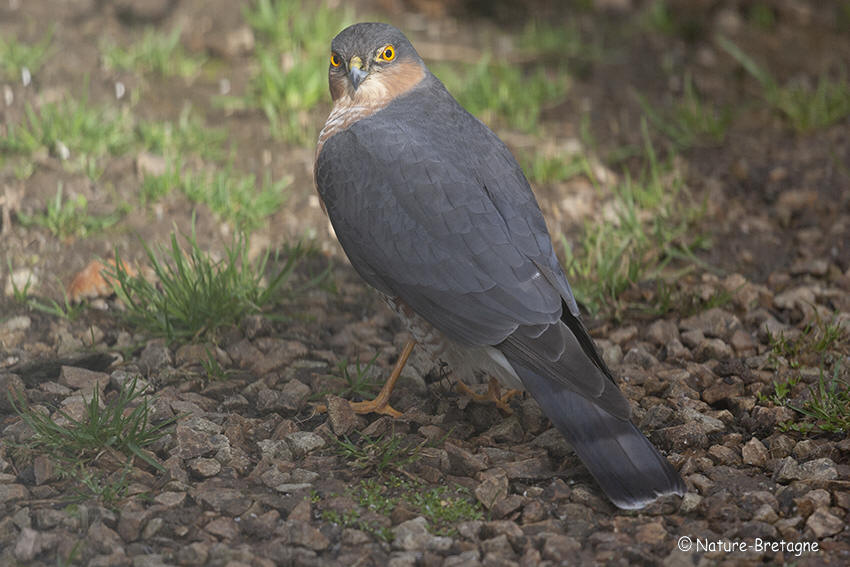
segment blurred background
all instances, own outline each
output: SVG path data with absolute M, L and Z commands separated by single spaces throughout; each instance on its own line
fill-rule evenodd
M 760 254 L 776 237 L 749 234 L 750 245 L 738 244 L 735 233 L 706 251 L 694 228 L 719 207 L 732 219 L 775 199 L 799 168 L 765 158 L 788 149 L 785 139 L 825 131 L 849 113 L 846 73 L 850 11 L 847 2 L 765 1 L 584 0 L 568 1 L 386 0 L 356 2 L 283 0 L 229 1 L 164 0 L 67 1 L 5 0 L 0 4 L 0 67 L 3 95 L 0 107 L 0 177 L 2 181 L 4 249 L 18 269 L 66 277 L 95 254 L 105 256 L 116 244 L 129 255 L 140 254 L 129 233 L 149 242 L 196 217 L 200 239 L 247 230 L 256 250 L 300 239 L 338 255 L 311 183 L 314 141 L 329 109 L 326 75 L 329 40 L 348 23 L 370 19 L 392 22 L 407 33 L 431 68 L 463 105 L 497 131 L 517 155 L 535 189 L 583 299 L 596 308 L 669 260 L 671 251 L 766 277 L 775 267 L 795 261 L 794 254 Z M 599 242 L 610 243 L 600 266 L 589 251 Z M 838 198 L 837 187 L 807 184 L 827 197 Z M 641 223 L 651 217 L 662 224 L 653 236 Z M 846 164 L 846 144 L 833 150 L 838 164 Z M 763 180 L 770 185 L 753 197 L 746 195 Z M 600 232 L 599 223 L 612 223 L 623 230 Z M 714 225 L 713 230 L 736 232 L 734 226 Z M 603 281 L 582 282 L 601 270 Z M 639 265 L 623 264 L 620 250 Z M 624 185 L 625 173 L 642 188 Z M 839 243 L 840 254 L 846 265 L 847 245 Z M 627 228 L 627 215 L 640 220 Z M 38 245 L 22 235 L 37 234 Z M 819 136 L 813 144 L 832 145 Z

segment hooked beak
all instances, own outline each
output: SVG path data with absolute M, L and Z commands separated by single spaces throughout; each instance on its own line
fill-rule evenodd
M 357 56 L 353 56 L 349 62 L 349 77 L 355 90 L 356 90 L 368 74 L 367 72 L 362 69 L 362 60 Z

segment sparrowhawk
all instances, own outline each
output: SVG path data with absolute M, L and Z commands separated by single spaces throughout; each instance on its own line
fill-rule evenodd
M 572 446 L 612 502 L 622 508 L 641 508 L 666 493 L 682 495 L 686 490 L 679 474 L 630 420 L 630 408 L 580 319 L 578 306 L 554 251 L 542 214 L 523 171 L 503 142 L 484 124 L 464 109 L 429 70 L 404 34 L 390 24 L 362 23 L 345 28 L 332 41 L 328 76 L 333 107 L 318 140 L 314 173 L 318 191 L 336 234 L 353 267 L 407 323 L 415 343 L 452 367 L 459 376 L 488 374 L 506 385 L 526 389 Z M 355 404 L 357 410 L 396 413 L 388 404 L 390 390 L 414 344 L 410 341 L 388 383 L 375 401 Z

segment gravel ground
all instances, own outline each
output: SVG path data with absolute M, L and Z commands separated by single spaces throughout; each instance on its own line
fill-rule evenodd
M 634 420 L 682 474 L 689 490 L 684 498 L 671 497 L 640 511 L 619 511 L 606 500 L 572 451 L 529 397 L 514 398 L 510 415 L 454 393 L 452 377 L 415 353 L 392 399 L 402 418 L 354 415 L 338 395 L 353 397 L 343 371 L 380 384 L 408 337 L 403 328 L 343 260 L 312 197 L 310 148 L 292 148 L 264 134 L 261 115 L 221 115 L 240 146 L 238 161 L 261 167 L 264 148 L 274 153 L 270 169 L 294 171 L 292 198 L 259 237 L 277 243 L 312 226 L 334 285 L 301 293 L 284 306 L 285 322 L 255 315 L 223 331 L 215 344 L 170 345 L 120 324 L 113 300 L 70 321 L 29 310 L 6 297 L 0 301 L 0 548 L 0 565 L 376 565 L 411 566 L 609 564 L 691 565 L 785 563 L 803 565 L 850 563 L 850 439 L 798 411 L 827 398 L 848 419 L 847 385 L 850 363 L 850 139 L 847 120 L 807 135 L 797 134 L 757 105 L 739 116 L 723 145 L 683 153 L 692 198 L 709 203 L 703 228 L 713 244 L 699 256 L 710 269 L 697 268 L 674 283 L 676 297 L 690 298 L 657 316 L 626 309 L 618 318 L 590 318 L 591 331 L 633 407 Z M 594 100 L 591 128 L 612 146 L 634 141 L 639 108 L 626 91 L 628 84 L 659 95 L 667 90 L 661 71 L 641 71 L 668 56 L 694 64 L 703 88 L 733 101 L 747 91 L 740 76 L 705 43 L 656 35 L 620 39 L 616 57 L 576 83 L 569 102 L 543 113 L 556 132 L 585 100 Z M 179 417 L 145 452 L 163 471 L 139 457 L 128 467 L 110 450 L 96 456 L 87 485 L 45 453 L 27 448 L 34 432 L 19 418 L 4 392 L 21 391 L 30 405 L 62 419 L 82 417 L 94 391 L 107 404 L 131 381 L 146 387 L 152 424 Z M 776 2 L 778 29 L 735 38 L 779 69 L 799 69 L 800 62 L 850 50 L 847 30 L 822 37 L 819 2 Z M 111 251 L 115 235 L 60 242 L 37 228 L 12 225 L 0 239 L 10 261 L 36 254 L 40 264 L 29 273 L 44 280 L 51 272 L 67 283 L 93 256 Z M 88 2 L 68 2 L 58 9 L 56 41 L 67 45 L 73 64 L 95 68 L 96 54 L 85 51 L 101 31 L 137 30 L 117 7 L 97 13 Z M 441 11 L 461 3 L 381 2 L 368 6 L 416 29 L 427 44 L 458 37 L 466 21 Z M 31 180 L 17 185 L 8 169 L 0 183 L 27 210 L 55 189 L 56 178 L 75 182 L 53 156 L 42 156 Z M 224 9 L 184 29 L 185 39 L 202 52 L 240 26 L 239 11 Z M 131 213 L 126 222 L 147 240 L 192 217 L 189 204 L 176 202 L 162 219 Z M 711 22 L 709 32 L 741 29 L 745 3 L 709 1 L 692 13 Z M 165 91 L 158 81 L 139 112 L 181 107 L 167 98 L 215 90 L 215 80 Z M 612 21 L 627 21 L 639 2 L 599 2 L 589 21 L 603 33 Z M 45 16 L 53 6 L 32 0 L 25 16 L 13 1 L 0 8 L 0 30 Z M 561 192 L 579 190 L 570 184 L 537 188 L 549 221 L 579 226 L 560 211 Z M 134 184 L 137 157 L 112 159 L 105 177 Z M 41 94 L 70 81 L 71 71 L 49 62 Z M 203 3 L 184 1 L 165 17 L 183 23 L 203 12 Z M 199 239 L 212 242 L 221 231 L 214 221 L 199 217 Z M 626 299 L 642 300 L 660 293 L 653 282 L 628 290 Z M 92 78 L 93 97 L 108 91 L 114 78 L 98 71 Z M 818 398 L 820 384 L 843 381 L 843 396 Z M 238 87 L 240 57 L 225 50 L 224 59 Z M 170 3 L 123 1 L 115 4 L 139 11 Z M 501 26 L 497 20 L 474 24 L 482 37 Z M 17 102 L 0 112 L 9 121 L 24 111 Z M 122 232 L 129 257 L 141 258 L 140 249 Z M 217 380 L 210 371 L 211 356 L 228 376 Z M 17 99 L 35 98 L 29 91 L 9 83 Z M 800 47 L 786 57 L 776 41 Z M 623 116 L 615 129 L 605 117 Z M 514 148 L 525 139 L 505 135 Z

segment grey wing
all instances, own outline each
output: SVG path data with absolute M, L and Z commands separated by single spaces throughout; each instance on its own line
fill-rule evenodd
M 577 318 L 575 301 L 552 248 L 541 212 L 523 174 L 510 152 L 492 132 L 471 116 L 458 115 L 463 127 L 442 119 L 412 125 L 407 109 L 388 109 L 327 140 L 317 162 L 317 184 L 338 237 L 356 270 L 374 287 L 403 301 L 451 339 L 466 345 L 495 345 L 552 380 L 596 402 L 612 415 L 628 418 L 629 406 L 598 361 L 593 345 Z M 578 321 L 578 337 L 568 321 Z

